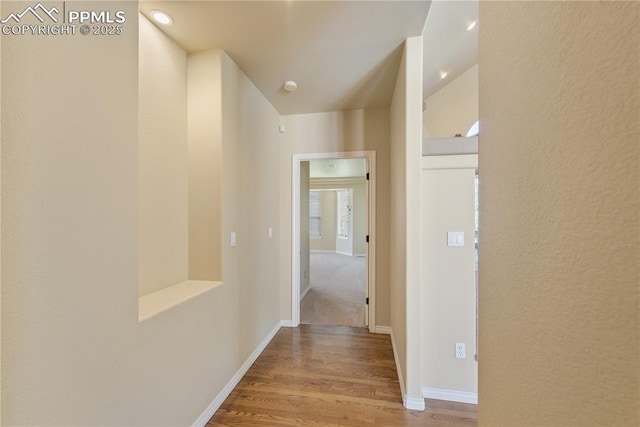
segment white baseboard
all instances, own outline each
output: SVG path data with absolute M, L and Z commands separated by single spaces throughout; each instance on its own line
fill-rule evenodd
M 417 398 L 413 397 L 403 396 L 403 406 L 408 409 L 413 410 L 425 411 L 425 403 L 424 398 Z
M 391 332 L 391 327 L 387 326 L 382 326 L 376 325 L 374 333 L 381 334 L 386 334 L 390 335 L 392 331 Z
M 302 293 L 300 296 L 300 301 L 304 300 L 303 299 L 309 291 L 311 289 L 311 285 L 309 285 Z
M 426 398 L 456 402 L 462 403 L 477 404 L 478 402 L 478 397 L 477 393 L 461 391 L 446 389 L 430 387 L 422 387 L 423 396 Z
M 334 250 L 310 250 L 310 253 L 336 253 L 336 251 Z
M 425 410 L 425 403 L 423 398 L 410 397 L 406 395 L 402 371 L 401 367 L 399 363 L 399 358 L 397 353 L 394 335 L 391 327 L 378 327 L 377 325 L 376 330 L 376 334 L 380 328 L 388 328 L 389 333 L 391 337 L 392 346 L 398 377 L 400 387 L 403 401 L 403 406 L 408 409 L 415 410 Z
M 211 403 L 193 424 L 193 427 L 204 427 L 224 401 L 238 384 L 247 371 L 259 356 L 275 335 L 283 325 L 284 321 L 281 321 L 275 325 L 273 329 L 267 334 L 263 340 L 251 354 L 232 378 L 222 389 Z
M 292 321 L 293 320 L 282 320 L 281 322 L 281 326 L 284 327 L 295 327 L 298 325 L 294 325 Z
M 335 253 L 338 254 L 349 256 L 354 256 L 352 255 L 354 254 L 350 253 L 339 251 L 336 250 Z

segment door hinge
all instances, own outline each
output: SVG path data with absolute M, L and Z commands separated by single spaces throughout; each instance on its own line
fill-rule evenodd
M 366 180 L 369 180 L 370 178 L 370 173 L 366 173 Z
M 366 305 L 369 305 L 369 297 L 366 297 Z
M 367 244 L 368 242 L 369 244 L 369 235 L 366 235 L 366 240 L 365 238 Z

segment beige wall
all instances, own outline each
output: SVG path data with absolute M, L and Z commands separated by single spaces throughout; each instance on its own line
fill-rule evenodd
M 427 99 L 426 104 L 426 110 L 423 115 L 423 138 L 429 138 L 452 137 L 458 134 L 466 135 L 469 129 L 478 119 L 478 65 L 475 65 Z
M 312 251 L 328 251 L 335 252 L 336 248 L 337 218 L 336 214 L 337 210 L 337 196 L 335 191 L 332 191 L 320 191 L 321 203 L 321 238 L 316 238 L 310 239 L 310 247 Z M 317 188 L 317 185 L 312 185 L 312 188 Z
M 422 157 L 421 220 L 421 293 L 422 335 L 421 348 L 422 372 L 422 386 L 426 387 L 477 393 L 477 363 L 474 358 L 476 342 L 475 307 L 475 246 L 474 242 L 475 220 L 475 172 L 477 165 L 477 154 L 456 156 L 438 156 Z M 464 231 L 464 247 L 448 247 L 447 242 L 448 231 Z M 454 349 L 455 342 L 466 343 L 466 359 L 456 359 Z
M 224 51 L 212 51 L 210 55 L 220 55 L 222 70 L 223 188 L 223 282 L 233 288 L 234 300 L 228 318 L 239 326 L 228 345 L 236 347 L 238 361 L 243 362 L 280 320 L 279 293 L 279 238 L 277 227 L 281 214 L 278 204 L 280 187 L 276 179 L 279 171 L 279 146 L 282 138 L 278 132 L 279 114 L 235 64 Z M 230 248 L 229 236 L 232 231 L 237 232 L 237 247 Z M 273 227 L 273 237 L 269 238 L 268 227 Z M 239 369 L 239 363 L 233 369 Z
M 480 116 L 483 125 L 479 151 L 481 244 L 480 258 L 479 419 L 480 426 L 600 425 L 633 426 L 640 424 L 640 271 L 640 194 L 639 190 L 640 128 L 640 34 L 639 30 L 640 2 L 480 2 Z
M 184 50 L 155 28 L 149 20 L 140 14 L 140 44 L 145 47 L 139 50 L 139 123 L 138 146 L 138 265 L 139 294 L 143 295 L 188 280 L 189 239 L 187 132 L 187 56 Z
M 235 112 L 224 118 L 228 131 L 225 158 L 225 236 L 231 228 L 239 232 L 238 248 L 225 248 L 224 285 L 145 321 L 138 323 L 138 26 L 136 2 L 118 3 L 128 13 L 124 36 L 84 39 L 68 37 L 4 37 L 2 43 L 2 249 L 2 425 L 191 425 L 224 387 L 255 347 L 279 321 L 278 288 L 278 234 L 269 240 L 266 227 L 279 219 L 278 205 L 264 202 L 279 199 L 279 186 L 271 177 L 278 175 L 278 114 L 222 52 L 211 52 L 219 71 L 209 67 L 209 78 L 224 75 L 226 88 L 224 106 Z M 265 209 L 252 209 L 255 192 L 248 189 L 257 189 Z M 236 157 L 234 150 L 256 153 L 256 157 Z M 142 49 L 152 35 L 141 35 Z M 96 76 L 119 76 L 115 80 Z
M 223 277 L 222 266 L 222 183 L 222 156 L 223 136 L 222 132 L 221 73 L 220 56 L 213 55 L 209 52 L 189 55 L 188 80 L 188 150 L 189 182 L 188 204 L 189 256 L 189 278 L 193 280 L 219 280 Z
M 353 215 L 352 219 L 353 223 L 353 255 L 366 255 L 366 212 L 367 208 L 366 199 L 366 183 L 352 180 L 336 179 L 333 184 L 331 179 L 312 179 L 311 184 L 311 189 L 329 189 L 344 188 L 351 189 L 353 194 Z M 322 191 L 322 233 L 322 239 L 311 239 L 311 250 L 325 250 L 336 251 L 337 222 L 337 197 L 335 191 Z
M 390 223 L 391 235 L 391 274 L 391 304 L 390 311 L 393 334 L 403 388 L 405 406 L 414 407 L 425 407 L 422 398 L 420 371 L 420 253 L 420 187 L 422 135 L 421 131 L 422 55 L 422 37 L 413 37 L 406 40 L 395 88 L 391 108 L 391 219 Z
M 406 312 L 406 211 L 406 113 L 406 46 L 405 46 L 398 74 L 390 113 L 391 129 L 391 204 L 390 227 L 391 231 L 390 254 L 390 309 L 391 321 L 390 325 L 393 331 L 394 347 L 396 351 L 400 379 L 404 394 L 406 395 L 406 329 L 407 325 Z
M 285 116 L 281 119 L 286 128 L 280 147 L 280 192 L 280 239 L 281 243 L 280 256 L 280 280 L 282 284 L 280 296 L 281 315 L 283 319 L 291 319 L 291 192 L 292 184 L 291 171 L 292 157 L 294 153 L 318 153 L 372 150 L 376 150 L 376 183 L 377 187 L 376 202 L 376 236 L 377 240 L 376 271 L 376 324 L 381 325 L 389 325 L 389 205 L 390 201 L 389 180 L 389 109 L 374 109 Z

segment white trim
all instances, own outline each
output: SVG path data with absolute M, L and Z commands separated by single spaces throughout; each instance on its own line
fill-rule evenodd
M 397 352 L 396 347 L 393 331 L 390 327 L 377 327 L 380 328 L 388 328 L 391 339 L 394 358 L 395 363 L 403 402 L 403 406 L 408 409 L 415 410 L 425 410 L 425 405 L 424 398 L 420 398 L 410 397 L 406 395 L 402 371 Z
M 333 185 L 337 186 L 348 185 L 355 185 L 362 184 L 366 183 L 366 177 L 351 177 L 349 178 L 310 178 L 310 186 L 319 185 Z M 335 189 L 313 188 L 313 190 L 324 191 L 332 191 Z
M 391 332 L 391 327 L 387 326 L 376 326 L 375 331 L 376 334 L 386 334 L 390 335 L 392 331 Z
M 424 170 L 451 169 L 478 169 L 478 154 L 466 154 L 464 155 L 454 155 L 432 156 L 423 156 L 421 160 L 421 169 Z
M 422 393 L 425 398 L 472 404 L 478 404 L 478 397 L 477 393 L 471 392 L 461 391 L 446 389 L 431 387 L 422 387 Z
M 370 173 L 367 210 L 368 214 L 368 222 L 367 226 L 369 237 L 366 278 L 368 283 L 368 295 L 370 303 L 368 307 L 368 318 L 369 330 L 372 334 L 375 330 L 376 282 L 375 278 L 376 254 L 375 246 L 376 242 L 376 208 L 376 151 L 356 151 L 352 152 L 339 152 L 292 154 L 292 190 L 291 207 L 292 211 L 291 256 L 292 263 L 291 274 L 291 327 L 297 327 L 300 322 L 300 275 L 299 271 L 300 263 L 300 250 L 299 241 L 300 219 L 299 203 L 300 181 L 300 162 L 314 160 L 331 159 L 365 158 L 367 162 L 367 172 Z
M 237 385 L 245 374 L 280 329 L 284 325 L 285 321 L 279 321 L 274 327 L 265 337 L 261 343 L 256 348 L 247 359 L 235 374 L 217 395 L 211 403 L 198 418 L 193 424 L 193 427 L 204 427 L 213 416 L 225 400 Z
M 403 396 L 403 406 L 407 409 L 413 410 L 424 411 L 425 409 L 425 403 L 424 398 L 417 398 L 413 397 Z
M 292 322 L 290 321 L 292 320 L 282 320 L 281 323 L 282 327 L 294 327 Z
M 353 256 L 352 254 L 347 252 L 339 251 L 336 250 L 335 253 L 338 254 L 348 256 Z
M 336 253 L 336 251 L 334 250 L 310 250 L 310 253 Z
M 304 300 L 303 299 L 309 291 L 311 289 L 311 285 L 309 285 L 302 293 L 300 296 L 300 301 Z

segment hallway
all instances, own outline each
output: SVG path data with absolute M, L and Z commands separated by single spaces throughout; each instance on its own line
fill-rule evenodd
M 209 422 L 207 426 L 236 425 L 294 426 L 311 424 L 318 425 L 389 426 L 413 425 L 451 427 L 476 425 L 476 405 L 462 404 L 427 399 L 425 412 L 407 410 L 403 407 L 389 335 L 370 334 L 366 329 L 335 326 L 301 325 L 297 328 L 282 328 L 263 352 Z
M 365 258 L 331 253 L 311 253 L 310 260 L 310 289 L 301 302 L 301 323 L 308 324 L 365 327 Z

